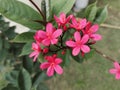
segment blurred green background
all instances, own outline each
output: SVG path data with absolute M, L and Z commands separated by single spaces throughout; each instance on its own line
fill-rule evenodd
M 92 58 L 86 61 L 85 61 L 81 64 L 78 63 L 72 60 L 69 66 L 64 68 L 64 74 L 60 76 L 57 76 L 47 81 L 46 82 L 50 90 L 120 90 L 120 81 L 116 80 L 115 81 L 114 75 L 109 74 L 109 69 L 113 67 L 112 62 L 109 61 L 102 57 L 98 54 L 95 54 Z M 102 35 L 103 39 L 96 44 L 95 47 L 102 52 L 107 55 L 120 62 L 120 30 L 116 29 L 106 28 L 100 27 L 99 32 Z M 108 4 L 108 13 L 109 11 L 108 17 L 105 23 L 114 26 L 120 26 L 120 0 L 98 0 L 98 5 L 102 7 L 103 6 L 107 4 Z M 89 1 L 93 2 L 91 0 Z

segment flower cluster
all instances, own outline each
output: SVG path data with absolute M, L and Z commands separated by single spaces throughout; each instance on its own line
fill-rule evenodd
M 57 23 L 57 27 L 54 27 L 52 23 L 48 22 L 44 30 L 38 30 L 35 34 L 34 36 L 35 42 L 32 43 L 32 48 L 33 52 L 29 56 L 34 58 L 33 61 L 35 62 L 37 59 L 39 55 L 39 54 L 43 55 L 43 56 L 46 61 L 47 62 L 42 62 L 40 65 L 40 67 L 42 70 L 47 69 L 47 75 L 49 76 L 53 76 L 55 71 L 58 74 L 62 74 L 63 72 L 62 66 L 59 65 L 63 62 L 61 61 L 63 61 L 61 57 L 58 57 L 57 53 L 62 50 L 64 51 L 60 54 L 65 54 L 65 50 L 70 49 L 73 51 L 71 52 L 73 56 L 76 56 L 80 54 L 84 55 L 85 53 L 89 53 L 91 49 L 91 45 L 96 43 L 96 41 L 101 40 L 101 35 L 97 34 L 96 33 L 99 28 L 100 27 L 96 24 L 93 24 L 85 19 L 76 18 L 72 15 L 69 15 L 67 18 L 66 16 L 63 12 L 62 14 L 61 12 L 60 17 L 58 17 L 54 15 L 55 22 Z M 54 46 L 58 49 L 52 49 L 51 46 Z M 67 35 L 67 39 L 63 38 L 66 36 L 64 35 Z

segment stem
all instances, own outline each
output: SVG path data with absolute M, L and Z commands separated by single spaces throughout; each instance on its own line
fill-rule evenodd
M 117 61 L 108 56 L 103 53 L 95 48 L 94 48 L 96 52 L 108 60 L 112 62 L 113 62 Z
M 29 0 L 35 7 L 42 16 L 46 23 L 46 20 L 44 15 L 41 11 L 39 7 L 31 0 Z
M 106 24 L 101 24 L 100 26 L 108 28 L 116 29 L 120 29 L 120 27 L 112 25 Z

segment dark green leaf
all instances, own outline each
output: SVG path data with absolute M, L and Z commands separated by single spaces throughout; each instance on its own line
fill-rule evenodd
M 20 90 L 30 90 L 31 88 L 32 83 L 31 80 L 30 74 L 24 69 L 22 69 L 19 74 L 18 78 L 18 82 Z
M 93 22 L 93 21 L 95 18 L 97 11 L 96 2 L 92 4 L 87 7 L 85 11 L 85 16 L 89 21 Z
M 27 5 L 17 0 L 0 0 L 0 13 L 11 20 L 12 20 L 23 25 L 32 29 L 40 29 L 41 27 L 42 26 L 38 23 L 34 22 L 34 20 L 41 20 L 41 15 L 36 11 Z
M 34 40 L 33 35 L 34 37 L 34 33 L 32 32 L 26 32 L 21 34 L 20 34 L 15 37 L 12 41 L 12 42 L 21 43 L 25 43 L 30 42 Z
M 1 90 L 20 90 L 18 88 L 13 86 L 12 84 L 9 84 L 4 88 Z
M 69 0 L 71 1 L 67 0 L 51 0 L 50 5 L 51 3 L 51 8 L 54 16 L 54 14 L 57 15 L 58 15 L 62 12 L 66 13 L 67 14 L 72 8 L 76 0 Z
M 33 63 L 32 59 L 28 58 L 30 57 L 25 56 L 23 60 L 23 66 L 30 74 L 32 71 L 33 67 Z
M 1 51 L 0 49 L 0 61 L 3 60 L 5 60 L 7 55 L 8 55 L 8 51 L 6 49 L 2 49 Z
M 33 83 L 33 87 L 38 87 L 39 84 L 44 81 L 50 78 L 51 77 L 49 77 L 43 72 L 39 74 L 33 79 L 35 79 Z
M 32 49 L 32 42 L 27 42 L 29 43 L 25 44 L 20 55 L 19 56 L 27 55 L 31 53 L 32 51 L 31 47 Z
M 3 42 L 2 38 L 0 36 L 0 52 L 2 50 Z
M 94 56 L 95 50 L 93 49 L 92 48 L 90 52 L 85 54 L 84 58 L 87 59 L 93 58 L 91 57 Z
M 95 19 L 95 23 L 101 24 L 102 23 L 105 21 L 108 15 L 108 13 L 107 6 L 103 7 L 105 8 L 99 8 Z
M 6 74 L 6 80 L 10 82 L 8 83 L 10 83 L 15 86 L 18 87 L 18 80 L 17 82 L 18 74 L 20 72 L 16 71 L 12 71 L 12 72 Z

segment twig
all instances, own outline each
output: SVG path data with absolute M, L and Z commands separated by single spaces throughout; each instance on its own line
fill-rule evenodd
M 120 27 L 118 26 L 116 26 L 108 24 L 102 24 L 99 26 L 103 27 L 115 29 L 120 29 Z
M 100 51 L 95 48 L 94 48 L 96 52 L 105 58 L 110 61 L 114 62 L 117 61 L 108 56 L 104 54 Z
M 46 20 L 44 15 L 39 8 L 33 1 L 34 0 L 29 0 L 36 8 L 42 16 L 44 20 Z

